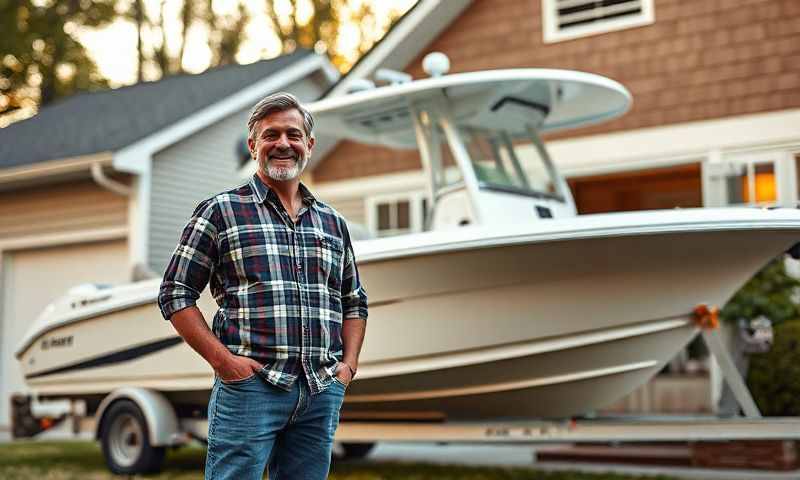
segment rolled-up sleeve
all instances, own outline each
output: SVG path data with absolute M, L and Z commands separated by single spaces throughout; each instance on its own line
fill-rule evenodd
M 162 316 L 168 320 L 178 311 L 193 306 L 208 283 L 218 256 L 218 222 L 217 209 L 214 200 L 210 199 L 203 202 L 198 206 L 182 233 L 180 240 L 167 267 L 159 292 L 158 301 Z
M 344 256 L 345 254 L 341 291 L 343 314 L 343 320 L 360 318 L 366 320 L 368 315 L 368 303 L 366 291 L 361 283 L 349 234 L 346 225 L 343 221 L 343 226 L 345 245 Z

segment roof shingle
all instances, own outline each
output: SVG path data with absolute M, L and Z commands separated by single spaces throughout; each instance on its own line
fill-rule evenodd
M 0 130 L 0 169 L 106 151 L 115 151 L 158 131 L 275 73 L 313 53 L 307 50 L 299 50 L 291 54 L 246 65 L 231 65 L 210 70 L 202 73 L 171 76 L 154 82 L 145 82 L 117 89 L 77 94 L 44 108 L 32 118 L 12 124 Z

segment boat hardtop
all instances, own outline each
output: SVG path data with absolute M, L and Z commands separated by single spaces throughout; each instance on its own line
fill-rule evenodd
M 465 127 L 505 129 L 515 136 L 527 135 L 526 125 L 531 124 L 542 133 L 584 126 L 608 120 L 624 114 L 631 106 L 632 98 L 628 90 L 618 82 L 595 74 L 565 70 L 528 68 L 460 73 L 416 80 L 412 82 L 386 86 L 320 101 L 310 105 L 319 132 L 371 144 L 378 144 L 401 148 L 417 148 L 413 122 L 414 110 L 433 108 L 443 101 L 455 120 Z

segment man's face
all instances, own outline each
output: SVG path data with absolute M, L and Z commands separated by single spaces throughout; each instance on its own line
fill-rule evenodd
M 307 136 L 304 131 L 302 114 L 296 109 L 291 109 L 270 114 L 257 122 L 255 128 L 256 134 L 254 138 L 248 139 L 248 145 L 252 155 L 257 161 L 259 170 L 272 179 L 278 181 L 284 181 L 296 179 L 307 165 L 314 143 L 314 139 Z

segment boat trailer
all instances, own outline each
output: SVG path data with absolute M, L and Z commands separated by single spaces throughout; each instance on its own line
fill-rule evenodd
M 800 417 L 724 418 L 709 416 L 615 416 L 554 421 L 487 422 L 444 422 L 440 423 L 343 421 L 337 430 L 336 440 L 343 443 L 361 443 L 385 441 L 398 442 L 527 444 L 616 442 L 623 443 L 746 441 L 759 440 L 800 440 Z

